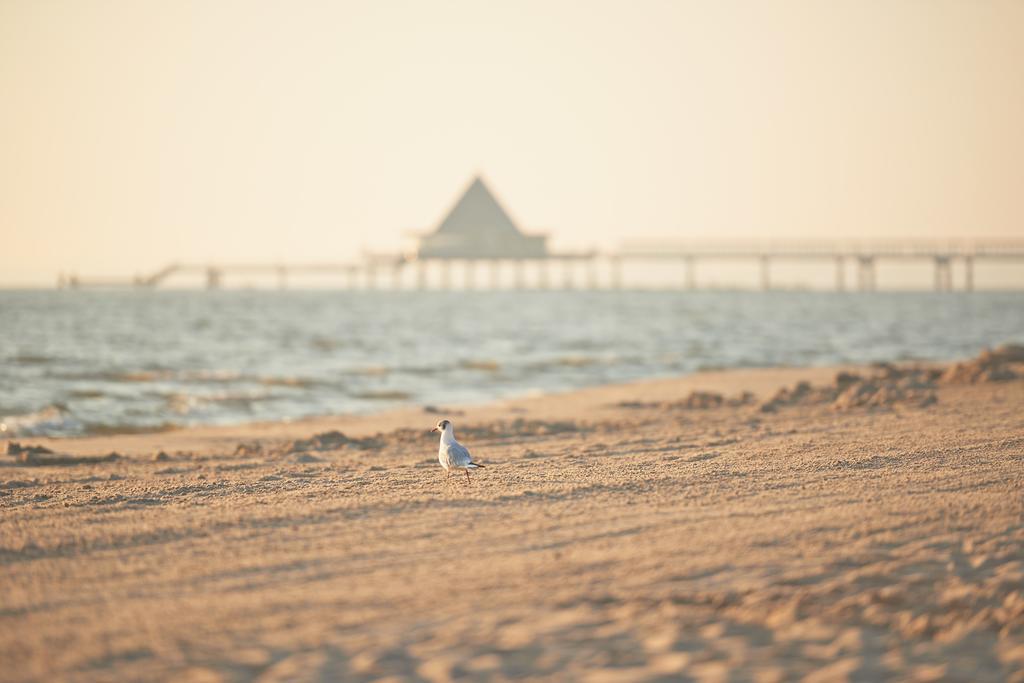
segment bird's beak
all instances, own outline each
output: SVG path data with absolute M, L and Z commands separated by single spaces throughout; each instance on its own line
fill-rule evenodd
M 436 426 L 430 430 L 430 433 L 434 433 L 439 431 L 437 427 Z

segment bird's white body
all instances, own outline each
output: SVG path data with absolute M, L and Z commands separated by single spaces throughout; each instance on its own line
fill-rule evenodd
M 435 430 L 441 432 L 438 454 L 438 461 L 449 475 L 454 470 L 462 469 L 466 471 L 468 477 L 470 470 L 477 469 L 483 466 L 473 462 L 472 457 L 468 449 L 457 441 L 454 435 L 452 423 L 446 420 L 438 424 Z

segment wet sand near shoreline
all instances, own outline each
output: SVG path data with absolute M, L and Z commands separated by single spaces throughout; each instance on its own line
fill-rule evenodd
M 180 680 L 207 681 L 520 680 L 1024 680 L 1024 380 L 938 370 L 832 369 L 731 370 L 432 412 L 410 409 L 372 416 L 63 440 L 25 440 L 56 452 L 0 457 L 0 680 Z M 441 416 L 453 420 L 457 435 L 488 468 L 465 478 L 445 479 L 429 429 Z

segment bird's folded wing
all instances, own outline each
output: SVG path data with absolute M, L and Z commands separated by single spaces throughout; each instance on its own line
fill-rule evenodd
M 471 456 L 468 450 L 459 443 L 451 443 L 446 445 L 446 454 L 449 462 L 452 466 L 463 467 L 471 463 Z

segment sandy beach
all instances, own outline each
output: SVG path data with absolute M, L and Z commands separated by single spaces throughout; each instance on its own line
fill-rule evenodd
M 191 681 L 546 680 L 641 681 L 1024 680 L 1024 376 L 1018 363 L 985 361 L 958 367 L 785 369 L 712 372 L 475 406 L 132 435 L 0 442 L 10 455 L 0 455 L 0 679 L 7 681 Z M 427 431 L 441 416 L 451 419 L 460 438 L 486 466 L 470 482 L 446 479 L 436 460 L 437 439 Z

